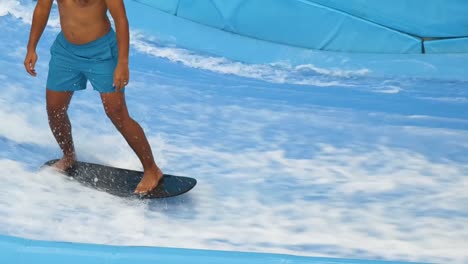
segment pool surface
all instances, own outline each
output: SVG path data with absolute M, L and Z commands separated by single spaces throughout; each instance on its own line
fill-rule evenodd
M 468 191 L 468 54 L 463 52 L 463 45 L 451 44 L 436 52 L 421 53 L 421 38 L 415 37 L 419 50 L 401 50 L 397 52 L 338 50 L 337 45 L 316 49 L 278 39 L 270 39 L 275 30 L 260 36 L 239 25 L 250 13 L 228 16 L 237 22 L 193 13 L 198 9 L 207 11 L 214 2 L 224 15 L 239 9 L 242 1 L 233 1 L 231 7 L 219 5 L 222 1 L 179 1 L 180 12 L 172 13 L 175 1 L 160 1 L 161 6 L 148 6 L 148 1 L 125 1 L 131 27 L 131 80 L 126 92 L 130 114 L 144 127 L 158 163 L 165 173 L 195 177 L 199 184 L 188 193 L 171 199 L 157 200 L 124 199 L 84 187 L 78 183 L 39 168 L 44 162 L 61 155 L 47 124 L 44 88 L 50 55 L 49 48 L 59 30 L 56 6 L 38 47 L 37 79 L 29 77 L 23 67 L 34 1 L 3 0 L 0 4 L 0 80 L 2 84 L 0 100 L 0 262 L 89 263 L 128 263 L 135 260 L 171 263 L 381 263 L 423 262 L 440 263 L 468 263 Z M 69 112 L 73 127 L 74 140 L 80 160 L 131 169 L 141 169 L 139 161 L 105 115 L 97 92 L 87 90 L 74 95 Z M 340 1 L 328 1 L 330 12 L 351 17 L 354 11 L 332 5 Z M 463 27 L 452 27 L 437 42 L 451 35 L 463 43 Z M 440 25 L 434 25 L 434 32 L 417 31 L 425 24 L 413 17 L 414 31 L 425 35 L 443 31 Z M 378 14 L 370 23 L 386 25 L 385 14 Z M 304 1 L 314 10 L 327 1 Z M 461 26 L 465 22 L 453 11 L 453 19 Z M 272 8 L 286 1 L 273 1 Z M 391 27 L 404 35 L 403 28 Z M 399 7 L 403 0 L 395 2 L 394 9 Z M 424 8 L 425 17 L 433 11 Z

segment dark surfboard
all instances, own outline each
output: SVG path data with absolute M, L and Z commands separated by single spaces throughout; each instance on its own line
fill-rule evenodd
M 141 196 L 133 193 L 143 176 L 143 172 L 118 168 L 97 164 L 85 162 L 77 162 L 73 167 L 67 170 L 65 174 L 86 186 L 110 193 L 110 194 L 122 197 L 158 198 L 165 198 L 180 195 L 187 192 L 193 188 L 197 183 L 196 179 L 188 177 L 170 175 L 164 174 L 163 178 L 159 183 L 156 189 L 149 193 Z M 45 166 L 49 166 L 55 163 L 58 160 L 50 160 L 43 165 Z

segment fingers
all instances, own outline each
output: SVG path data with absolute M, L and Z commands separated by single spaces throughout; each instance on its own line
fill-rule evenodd
M 36 60 L 33 58 L 28 56 L 25 60 L 24 63 L 25 68 L 28 73 L 32 76 L 37 76 L 37 74 L 35 70 L 35 66 Z
M 31 76 L 35 76 L 38 74 L 35 72 L 34 65 L 30 60 L 27 61 L 25 61 L 24 64 L 26 70 Z
M 119 80 L 115 80 L 114 82 L 114 86 L 116 90 L 116 91 L 120 91 L 122 88 L 123 82 Z
M 123 78 L 116 78 L 113 85 L 117 91 L 119 91 L 124 88 L 124 87 L 128 85 L 128 80 Z

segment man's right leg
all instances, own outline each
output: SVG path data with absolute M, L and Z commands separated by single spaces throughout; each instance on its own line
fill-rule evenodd
M 64 171 L 73 166 L 76 160 L 76 155 L 73 142 L 71 124 L 67 112 L 73 93 L 69 91 L 58 92 L 47 89 L 46 94 L 47 110 L 49 125 L 55 138 L 63 153 L 63 157 L 56 163 L 52 166 L 61 171 Z

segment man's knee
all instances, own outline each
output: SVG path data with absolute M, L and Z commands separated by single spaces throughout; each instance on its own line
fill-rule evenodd
M 105 112 L 107 116 L 111 119 L 122 117 L 124 113 L 124 109 L 122 105 L 118 104 L 114 104 L 110 105 L 105 105 Z
M 110 106 L 106 106 L 105 109 L 106 114 L 109 118 L 118 128 L 122 128 L 124 125 L 129 119 L 128 113 L 123 105 L 112 105 Z
M 49 90 L 47 90 L 46 99 L 46 106 L 47 112 L 49 116 L 53 115 L 53 116 L 57 115 L 58 116 L 65 115 L 66 113 L 73 93 L 67 92 L 56 92 Z

